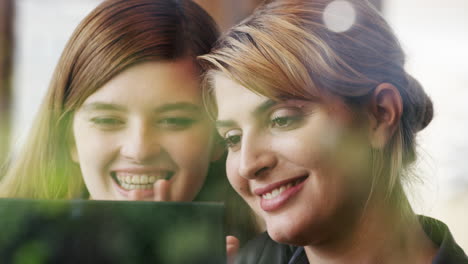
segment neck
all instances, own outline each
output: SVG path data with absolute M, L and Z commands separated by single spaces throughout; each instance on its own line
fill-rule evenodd
M 365 210 L 360 220 L 350 227 L 350 231 L 344 236 L 315 245 L 305 246 L 305 250 L 310 263 L 358 263 L 362 264 L 369 263 L 431 263 L 431 260 L 437 252 L 437 248 L 424 232 L 416 216 L 412 211 L 406 199 L 402 206 L 407 209 L 403 211 L 401 207 L 392 206 L 387 202 L 371 202 Z

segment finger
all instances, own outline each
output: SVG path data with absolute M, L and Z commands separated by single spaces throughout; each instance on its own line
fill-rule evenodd
M 169 181 L 168 181 L 164 179 L 159 179 L 161 180 L 157 180 L 153 187 L 154 193 L 154 200 L 157 201 L 169 201 L 169 197 L 170 185 Z
M 226 263 L 230 264 L 234 263 L 235 256 L 236 256 L 240 246 L 240 242 L 236 237 L 232 236 L 226 236 L 226 249 L 228 262 Z

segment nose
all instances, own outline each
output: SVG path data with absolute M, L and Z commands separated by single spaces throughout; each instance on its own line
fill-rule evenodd
M 278 161 L 277 157 L 274 152 L 269 141 L 268 137 L 260 137 L 250 136 L 244 133 L 242 140 L 240 152 L 240 158 L 239 167 L 238 171 L 240 176 L 249 179 L 253 179 L 257 177 L 261 177 L 262 175 L 267 174 L 277 165 Z
M 123 157 L 136 163 L 144 163 L 149 161 L 155 158 L 161 151 L 161 145 L 154 127 L 143 122 L 137 122 L 127 129 L 127 133 L 124 133 L 120 152 Z

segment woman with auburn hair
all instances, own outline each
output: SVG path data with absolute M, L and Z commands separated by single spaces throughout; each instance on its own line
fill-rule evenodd
M 206 177 L 210 163 L 222 151 L 217 151 L 212 125 L 203 108 L 199 78 L 199 68 L 194 57 L 208 52 L 219 35 L 217 26 L 210 16 L 193 1 L 159 0 L 107 0 L 96 7 L 77 27 L 63 51 L 27 142 L 12 162 L 0 185 L 0 196 L 5 197 L 40 198 L 47 199 L 79 198 L 85 195 L 92 199 L 115 200 L 158 200 L 191 201 L 199 191 Z
M 238 256 L 237 263 L 441 263 L 468 263 L 466 255 L 455 242 L 446 226 L 437 220 L 414 214 L 403 188 L 405 181 L 412 180 L 411 167 L 416 158 L 416 135 L 429 124 L 433 116 L 432 102 L 418 82 L 404 70 L 405 56 L 392 30 L 382 17 L 367 1 L 357 0 L 341 1 L 319 0 L 279 0 L 271 1 L 258 9 L 248 18 L 227 32 L 209 54 L 199 57 L 207 70 L 205 98 L 208 106 L 217 118 L 217 130 L 224 139 L 228 148 L 226 168 L 229 181 L 236 191 L 265 222 L 267 232 L 248 243 Z

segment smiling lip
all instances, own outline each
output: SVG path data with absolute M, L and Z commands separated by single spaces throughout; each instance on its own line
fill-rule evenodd
M 158 179 L 163 179 L 170 180 L 174 174 L 174 172 L 170 170 L 155 168 L 152 169 L 148 168 L 129 168 L 127 169 L 120 169 L 111 171 L 111 176 L 113 179 L 113 184 L 115 189 L 122 195 L 127 198 L 131 197 L 130 196 L 130 191 L 137 190 L 142 198 L 147 198 L 154 197 L 154 193 L 153 188 Z
M 280 208 L 291 198 L 301 190 L 304 185 L 304 183 L 307 179 L 308 175 L 302 176 L 288 179 L 268 185 L 265 187 L 255 189 L 254 193 L 260 196 L 260 205 L 263 210 L 268 212 L 276 210 Z

